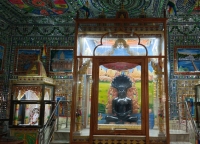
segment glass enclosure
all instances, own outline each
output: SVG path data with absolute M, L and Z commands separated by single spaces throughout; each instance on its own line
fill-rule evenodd
M 168 133 L 168 124 L 166 123 L 167 113 L 166 104 L 168 92 L 166 91 L 167 87 L 167 73 L 165 39 L 164 22 L 148 22 L 142 24 L 139 22 L 134 23 L 124 20 L 124 23 L 121 21 L 117 23 L 109 21 L 105 24 L 98 23 L 100 20 L 98 22 L 87 20 L 87 23 L 81 20 L 77 22 L 77 27 L 76 44 L 74 62 L 74 80 L 75 82 L 73 94 L 72 115 L 71 129 L 72 135 L 72 142 L 79 142 L 76 138 L 87 143 L 91 142 L 91 138 L 95 139 L 97 136 L 110 135 L 138 135 L 143 137 L 147 143 L 151 138 L 160 137 L 166 141 Z
M 78 38 L 77 49 L 77 56 L 109 56 L 148 56 L 159 56 L 164 55 L 164 47 L 162 39 L 162 34 L 143 35 L 143 36 L 140 35 L 134 32 L 130 33 L 122 32 L 118 32 L 108 33 L 106 32 L 101 34 L 91 35 L 80 34 Z
M 98 87 L 97 92 L 93 95 L 97 96 L 98 102 L 97 101 L 98 107 L 97 114 L 94 119 L 98 118 L 97 121 L 98 125 L 97 126 L 97 131 L 93 131 L 96 133 L 104 133 L 106 132 L 101 130 L 114 130 L 119 133 L 123 133 L 129 131 L 129 133 L 133 133 L 138 130 L 144 130 L 145 127 L 144 122 L 144 110 L 142 106 L 144 107 L 144 87 L 142 87 L 142 81 L 144 81 L 144 59 L 138 59 L 128 58 L 130 59 L 122 58 L 118 59 L 113 57 L 112 60 L 107 59 L 96 58 L 94 62 L 95 70 L 99 70 L 99 74 L 96 76 L 97 72 L 94 74 L 98 79 L 97 83 L 95 83 L 95 87 Z M 142 133 L 141 131 L 136 133 Z M 95 67 L 99 66 L 99 68 Z
M 53 106 L 54 94 L 54 86 L 52 85 L 47 85 L 39 84 L 41 85 L 31 84 L 15 84 L 12 86 L 11 95 L 11 99 L 12 97 L 11 104 L 11 108 L 12 106 L 11 113 L 12 117 L 11 115 L 12 120 L 10 120 L 10 126 L 41 126 L 46 123 L 49 118 L 52 111 Z
M 14 125 L 20 125 L 18 126 L 29 125 L 39 125 L 39 115 L 41 110 L 40 109 L 41 105 L 39 104 L 25 104 L 19 103 L 21 104 L 14 104 L 14 113 L 13 117 L 14 121 Z
M 100 124 L 111 124 L 116 122 L 116 120 L 118 124 L 122 124 L 124 125 L 120 128 L 123 130 L 130 128 L 132 125 L 132 129 L 136 130 L 140 130 L 141 128 L 141 120 L 142 122 L 141 115 L 142 111 L 141 110 L 141 71 L 137 70 L 141 70 L 141 65 L 136 63 L 116 62 L 114 63 L 107 63 L 99 66 L 99 72 L 100 70 L 99 79 L 99 86 L 98 101 L 98 105 L 100 105 L 98 108 L 98 129 L 106 129 Z M 128 106 L 128 110 L 130 110 L 131 114 L 127 119 L 121 119 L 115 116 L 118 114 L 113 114 L 113 111 L 122 111 L 123 107 L 118 109 L 117 105 L 121 100 L 121 99 L 117 97 L 119 96 L 119 92 L 118 90 L 120 86 L 123 87 L 124 84 L 124 87 L 128 86 L 126 96 L 127 101 L 131 100 L 130 101 L 130 105 Z M 122 68 L 116 66 L 129 66 L 129 68 L 124 70 L 125 71 L 118 71 Z M 116 83 L 120 83 L 117 81 L 121 81 L 123 80 L 125 81 L 122 85 Z M 139 72 L 138 73 L 138 75 L 134 75 L 134 70 Z M 116 129 L 114 125 L 113 125 L 109 128 L 112 129 Z M 133 124 L 129 125 L 130 124 L 129 120 L 131 120 L 132 119 Z M 103 73 L 107 71 L 107 78 L 106 80 L 105 73 Z M 115 67 L 115 69 L 111 69 L 111 67 Z M 127 84 L 126 81 L 129 82 L 130 85 Z M 126 124 L 126 127 L 123 126 Z

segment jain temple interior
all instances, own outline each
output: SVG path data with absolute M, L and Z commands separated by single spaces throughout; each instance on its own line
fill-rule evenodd
M 200 0 L 0 0 L 0 144 L 7 144 L 136 144 L 200 144 L 200 20 Z

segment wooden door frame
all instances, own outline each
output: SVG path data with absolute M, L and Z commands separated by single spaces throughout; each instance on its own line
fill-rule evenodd
M 93 59 L 93 71 L 92 69 L 93 75 L 92 73 L 93 79 L 92 93 L 91 100 L 91 125 L 90 123 L 91 130 L 91 134 L 94 135 L 117 135 L 115 134 L 124 135 L 141 135 L 145 136 L 148 135 L 149 131 L 146 130 L 149 129 L 148 122 L 149 124 L 149 122 L 147 114 L 148 108 L 148 90 L 147 92 L 148 82 L 148 64 L 144 64 L 147 63 L 148 63 L 146 56 L 129 57 L 125 56 L 110 56 L 104 57 L 98 56 L 94 58 Z M 114 62 L 122 62 L 137 63 L 141 65 L 141 88 L 143 88 L 141 91 L 141 102 L 142 106 L 141 106 L 143 113 L 142 111 L 141 118 L 142 122 L 141 123 L 141 130 L 127 130 L 123 131 L 119 130 L 98 130 L 98 122 L 97 124 L 98 119 L 96 115 L 97 115 L 98 111 L 98 98 L 99 78 L 99 66 L 105 63 L 111 63 Z M 147 71 L 147 74 L 144 73 L 146 73 Z M 146 77 L 147 75 L 147 79 Z

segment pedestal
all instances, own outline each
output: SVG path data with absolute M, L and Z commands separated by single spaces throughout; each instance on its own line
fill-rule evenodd
M 159 132 L 158 137 L 165 137 L 165 134 L 163 132 Z
M 81 135 L 81 131 L 76 131 L 78 132 L 74 132 L 73 135 L 80 136 Z
M 76 122 L 76 132 L 80 132 L 81 130 L 81 122 Z
M 158 126 L 158 118 L 157 117 L 153 120 L 155 120 L 155 123 L 153 129 L 158 130 L 159 129 Z

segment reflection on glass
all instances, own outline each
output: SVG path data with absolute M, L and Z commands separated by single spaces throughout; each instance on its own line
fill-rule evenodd
M 156 137 L 158 136 L 158 132 L 157 119 L 158 105 L 157 92 L 156 90 L 158 86 L 157 79 L 156 79 L 154 71 L 152 65 L 151 59 L 149 59 L 148 68 L 148 73 L 149 77 L 148 81 L 149 91 L 149 133 L 150 137 Z
M 141 130 L 141 106 L 140 108 L 141 102 L 141 66 L 137 64 L 131 63 L 122 62 L 120 63 L 111 63 L 100 66 L 99 86 L 99 90 L 98 123 L 98 129 L 101 130 L 109 129 L 120 130 L 125 130 L 129 129 L 136 130 Z
M 45 90 L 44 94 L 45 92 L 44 96 L 44 100 L 52 100 L 53 95 L 52 92 L 52 87 L 46 86 L 45 85 Z
M 92 56 L 95 49 L 95 55 L 104 56 L 108 55 L 113 56 L 143 56 L 147 55 L 147 50 L 149 56 L 154 56 L 163 55 L 164 53 L 164 46 L 160 44 L 164 41 L 160 38 L 156 37 L 150 37 L 146 36 L 146 38 L 143 38 L 141 36 L 139 41 L 138 37 L 130 37 L 130 34 L 124 35 L 126 34 L 120 35 L 122 34 L 115 34 L 111 35 L 105 35 L 101 40 L 101 35 L 100 37 L 96 36 L 92 38 L 90 37 L 81 37 L 81 35 L 79 35 L 79 39 L 77 45 L 77 55 L 86 56 Z M 127 37 L 127 38 L 124 37 L 128 36 Z
M 149 90 L 149 133 L 150 137 L 154 137 L 165 136 L 166 131 L 165 116 L 165 103 L 166 99 L 165 90 L 165 84 L 166 84 L 164 80 L 165 75 L 163 75 L 164 69 L 164 59 L 158 58 L 151 58 L 150 60 L 149 58 L 148 68 L 148 72 L 149 78 L 148 82 Z
M 45 125 L 47 121 L 50 117 L 51 105 L 52 104 L 45 104 L 45 112 L 44 119 L 44 123 Z

